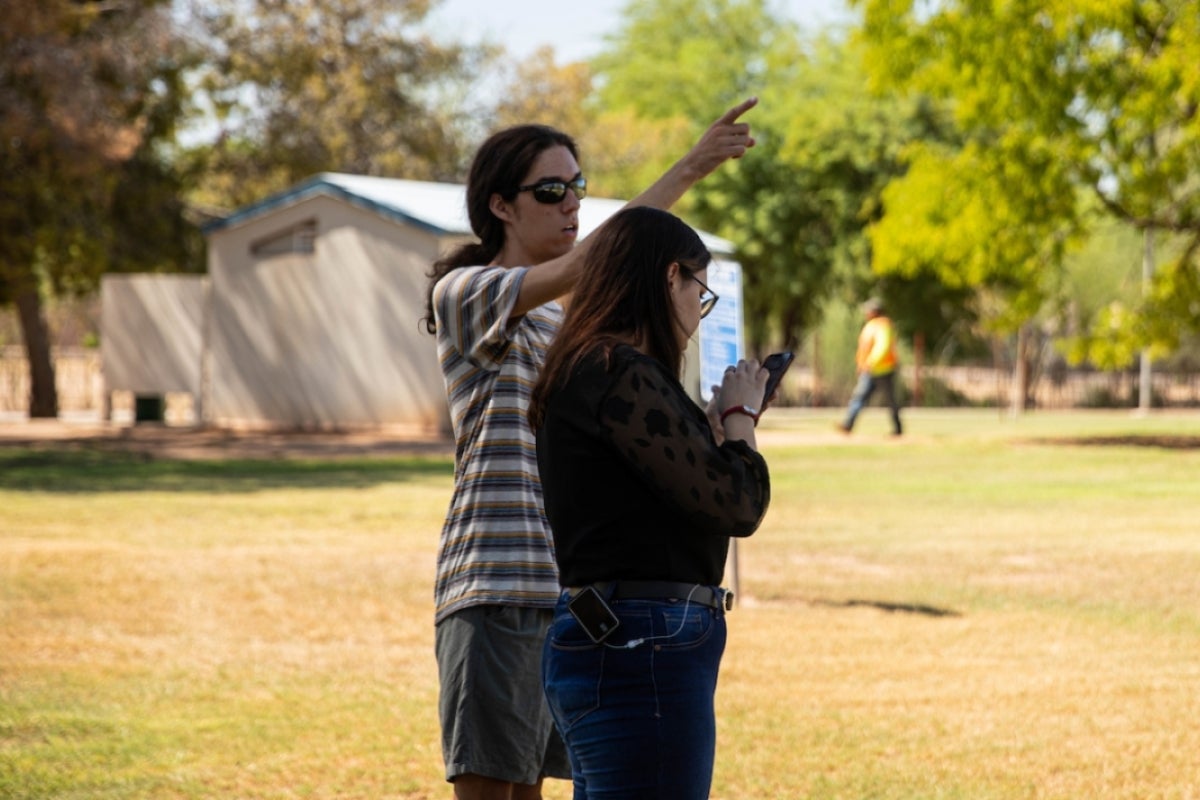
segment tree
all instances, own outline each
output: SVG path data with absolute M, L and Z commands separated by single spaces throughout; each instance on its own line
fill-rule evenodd
M 588 106 L 587 101 L 593 90 L 592 71 L 585 62 L 558 65 L 552 47 L 544 46 L 511 68 L 511 73 L 504 76 L 502 89 L 493 113 L 493 127 L 497 129 L 530 122 L 550 125 L 573 136 L 581 136 L 590 128 L 595 118 L 594 110 Z
M 5 176 L 0 205 L 0 304 L 16 305 L 27 352 L 31 379 L 30 417 L 57 416 L 57 393 L 43 306 L 43 291 L 83 293 L 94 289 L 104 271 L 163 264 L 187 244 L 180 205 L 171 190 L 181 180 L 166 164 L 156 146 L 169 133 L 182 108 L 181 75 L 190 51 L 175 38 L 167 3 L 155 1 L 93 2 L 83 0 L 6 0 L 5 24 L 0 30 L 0 172 Z M 150 234 L 154 226 L 165 226 L 174 236 L 164 250 Z M 147 196 L 165 197 L 161 203 L 147 204 Z
M 634 197 L 662 173 L 661 164 L 678 155 L 690 144 L 691 126 L 679 118 L 661 119 L 641 118 L 629 108 L 608 109 L 597 98 L 593 69 L 585 62 L 557 65 L 553 48 L 545 47 L 514 66 L 506 79 L 493 115 L 495 129 L 530 122 L 548 124 L 570 134 L 579 147 L 583 169 L 589 180 L 589 189 L 595 196 L 622 199 Z
M 864 232 L 882 215 L 882 191 L 904 168 L 903 154 L 913 143 L 941 141 L 947 134 L 942 118 L 921 98 L 906 100 L 871 93 L 861 63 L 861 54 L 855 44 L 833 36 L 820 36 L 807 45 L 807 58 L 768 117 L 768 133 L 779 141 L 780 183 L 769 193 L 747 198 L 742 205 L 762 208 L 782 204 L 792 210 L 789 223 L 774 225 L 774 233 L 755 225 L 756 237 L 782 236 L 775 266 L 763 272 L 776 282 L 764 288 L 765 311 L 783 320 L 783 331 L 804 331 L 819 322 L 826 302 L 838 293 L 853 307 L 872 293 L 883 297 L 902 331 L 936 337 L 958 317 L 947 304 L 911 304 L 912 295 L 946 296 L 937 277 L 926 273 L 882 283 L 874 267 L 875 256 Z M 938 315 L 927 314 L 936 307 Z
M 725 108 L 750 95 L 758 95 L 762 103 L 748 116 L 759 144 L 739 163 L 719 171 L 695 187 L 679 207 L 703 226 L 733 241 L 743 270 L 749 340 L 753 349 L 762 349 L 768 338 L 780 338 L 790 346 L 814 320 L 821 298 L 825 296 L 834 235 L 819 198 L 795 191 L 800 178 L 786 156 L 788 120 L 783 108 L 795 110 L 788 98 L 797 81 L 811 65 L 795 26 L 773 15 L 763 0 L 633 0 L 625 9 L 623 26 L 610 40 L 611 46 L 593 63 L 600 78 L 600 99 L 607 109 L 626 109 L 640 119 L 674 123 L 690 140 Z M 664 170 L 675 153 L 662 155 L 652 169 Z
M 735 242 L 744 273 L 747 331 L 752 348 L 761 352 L 772 339 L 792 349 L 820 321 L 824 305 L 837 292 L 871 286 L 870 252 L 862 231 L 879 213 L 881 188 L 900 170 L 902 148 L 910 139 L 931 135 L 938 121 L 920 104 L 871 96 L 856 53 L 835 34 L 804 40 L 795 26 L 775 16 L 762 0 L 636 0 L 627 7 L 623 28 L 613 37 L 614 46 L 596 61 L 605 107 L 630 109 L 642 119 L 683 119 L 693 134 L 725 105 L 750 94 L 759 95 L 761 103 L 749 116 L 759 143 L 737 166 L 722 170 L 695 187 L 685 208 L 704 226 Z
M 1200 0 L 947 0 L 931 6 L 908 0 L 855 0 L 864 10 L 863 37 L 868 46 L 873 74 L 882 85 L 925 94 L 947 104 L 962 135 L 963 147 L 920 147 L 911 152 L 909 172 L 885 193 L 886 215 L 871 235 L 883 269 L 903 274 L 922 269 L 936 270 L 948 284 L 978 288 L 998 330 L 1021 330 L 1058 291 L 1065 256 L 1094 226 L 1092 207 L 1140 231 L 1170 231 L 1186 238 L 1178 261 L 1161 275 L 1137 311 L 1123 315 L 1114 341 L 1171 344 L 1200 325 L 1200 294 L 1194 243 L 1200 238 L 1200 80 L 1194 67 L 1200 60 Z
M 795 28 L 771 15 L 763 0 L 630 0 L 623 11 L 621 28 L 608 39 L 608 46 L 592 63 L 598 86 L 594 102 L 608 114 L 660 126 L 660 142 L 642 143 L 637 169 L 646 177 L 660 175 L 721 112 L 749 96 L 761 93 L 770 78 L 782 77 L 774 68 L 788 66 L 799 52 Z M 707 189 L 708 181 L 702 182 L 692 196 Z M 761 114 L 757 109 L 751 122 L 758 126 Z
M 416 28 L 430 8 L 426 0 L 213 0 L 195 4 L 194 16 L 206 34 L 212 51 L 209 66 L 197 80 L 198 90 L 211 106 L 208 140 L 193 153 L 209 174 L 199 199 L 220 206 L 239 206 L 322 171 L 428 179 L 456 179 L 464 173 L 477 120 L 467 101 L 467 90 L 483 64 L 495 55 L 491 49 L 439 44 Z

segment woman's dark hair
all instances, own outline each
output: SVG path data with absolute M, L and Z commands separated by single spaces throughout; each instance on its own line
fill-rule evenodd
M 575 288 L 563 324 L 548 349 L 545 363 L 533 391 L 528 416 L 532 428 L 536 431 L 544 418 L 548 396 L 564 384 L 581 359 L 594 347 L 600 345 L 607 363 L 615 346 L 622 343 L 635 343 L 678 378 L 682 373 L 683 351 L 678 338 L 679 320 L 669 293 L 668 266 L 676 261 L 689 273 L 706 269 L 712 257 L 695 231 L 671 213 L 650 207 L 631 207 L 618 212 L 596 232 L 584 257 L 583 272 Z
M 498 194 L 507 201 L 513 200 L 521 183 L 541 153 L 555 146 L 566 147 L 575 159 L 579 157 L 575 142 L 570 136 L 549 126 L 530 124 L 512 127 L 499 131 L 488 138 L 476 153 L 469 172 L 466 199 L 469 222 L 479 241 L 461 245 L 434 263 L 428 275 L 426 315 L 423 319 L 427 333 L 436 333 L 436 325 L 433 306 L 433 289 L 437 282 L 451 270 L 464 266 L 487 265 L 496 257 L 506 242 L 504 224 L 489 210 L 492 194 Z

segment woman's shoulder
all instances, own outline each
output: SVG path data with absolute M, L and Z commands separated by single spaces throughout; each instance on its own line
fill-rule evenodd
M 605 393 L 615 384 L 621 382 L 624 376 L 631 371 L 643 371 L 650 366 L 646 357 L 633 347 L 609 341 L 595 343 L 586 349 L 576 360 L 571 372 L 570 382 L 585 393 L 598 395 Z
M 635 376 L 646 378 L 655 378 L 666 377 L 666 371 L 656 359 L 627 344 L 619 343 L 603 352 L 599 347 L 591 353 L 588 358 L 593 364 L 602 365 L 603 370 L 612 382 L 627 383 Z
M 636 383 L 643 379 L 652 379 L 655 383 L 671 381 L 671 377 L 657 359 L 643 353 L 633 346 L 622 343 L 614 343 L 610 341 L 597 343 L 587 349 L 577 361 L 573 372 L 576 380 L 581 378 L 593 384 L 623 384 L 632 381 Z
M 647 393 L 660 396 L 686 395 L 676 376 L 672 374 L 659 360 L 628 345 L 619 345 L 613 352 L 610 366 L 608 372 L 615 390 L 624 393 L 640 394 Z
M 655 358 L 642 352 L 632 345 L 624 343 L 618 343 L 611 348 L 611 362 L 614 368 L 632 368 L 646 369 L 658 372 L 665 371 L 663 365 Z
M 618 343 L 611 347 L 611 363 L 615 366 L 626 366 L 635 363 L 644 362 L 648 357 L 631 345 L 623 343 Z

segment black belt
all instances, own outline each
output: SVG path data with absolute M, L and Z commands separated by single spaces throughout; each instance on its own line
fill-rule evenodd
M 665 581 L 622 580 L 611 582 L 598 582 L 591 585 L 604 597 L 612 600 L 633 599 L 674 599 L 687 601 L 715 609 L 723 609 L 727 611 L 733 608 L 734 594 L 732 590 L 690 583 Z M 583 587 L 566 589 L 573 598 Z

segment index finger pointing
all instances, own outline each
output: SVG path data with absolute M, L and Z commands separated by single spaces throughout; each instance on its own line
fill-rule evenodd
M 739 117 L 758 103 L 758 97 L 751 97 L 744 101 L 738 105 L 731 108 L 717 120 L 717 124 L 726 124 L 735 122 Z

